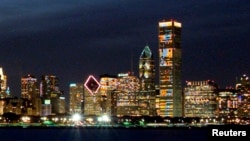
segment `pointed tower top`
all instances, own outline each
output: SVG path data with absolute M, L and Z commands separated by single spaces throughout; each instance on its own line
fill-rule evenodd
M 152 53 L 148 45 L 146 45 L 141 54 L 140 58 L 152 58 Z

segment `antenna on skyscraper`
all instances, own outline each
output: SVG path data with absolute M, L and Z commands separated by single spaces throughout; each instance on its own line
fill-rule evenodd
M 131 50 L 131 74 L 134 75 L 133 68 L 133 47 Z
M 236 84 L 239 83 L 238 78 L 236 75 L 235 82 Z

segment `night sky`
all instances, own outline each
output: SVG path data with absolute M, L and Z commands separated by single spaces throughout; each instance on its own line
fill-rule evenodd
M 54 75 L 59 77 L 59 89 L 63 91 L 67 99 L 70 83 L 84 83 L 89 75 L 93 75 L 98 78 L 103 74 L 117 75 L 119 73 L 133 70 L 138 77 L 138 65 L 139 57 L 144 47 L 148 44 L 151 49 L 157 62 L 158 62 L 158 21 L 173 19 L 182 23 L 182 61 L 183 71 L 182 75 L 183 81 L 194 81 L 213 80 L 222 88 L 229 86 L 234 86 L 236 79 L 244 74 L 250 75 L 250 5 L 250 0 L 210 0 L 206 1 L 190 0 L 81 0 L 0 0 L 0 65 L 8 78 L 7 82 L 13 95 L 20 97 L 21 87 L 21 77 L 28 74 L 35 75 L 40 80 L 42 75 Z

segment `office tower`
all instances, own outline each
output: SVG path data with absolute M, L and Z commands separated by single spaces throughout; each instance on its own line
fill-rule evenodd
M 57 92 L 53 92 L 52 95 L 49 100 L 51 101 L 51 109 L 52 107 L 51 111 L 53 115 L 60 114 L 66 113 L 65 112 L 65 99 L 64 95 L 61 94 L 63 93 Z
M 159 22 L 158 27 L 158 36 L 159 42 L 158 40 L 159 50 L 159 85 L 160 93 L 157 97 L 156 102 L 157 114 L 161 116 L 176 117 L 182 117 L 183 115 L 182 94 L 182 87 L 181 70 L 182 66 L 181 41 L 181 23 L 177 22 L 173 20 L 165 21 L 164 20 Z
M 140 92 L 138 96 L 140 111 L 140 115 L 151 115 L 151 116 L 156 114 L 155 107 L 155 94 L 156 96 L 155 87 L 155 61 L 153 57 L 153 55 L 148 45 L 146 45 L 141 54 L 139 60 L 139 72 L 140 88 Z
M 21 78 L 21 98 L 22 98 L 26 99 L 31 100 L 32 98 L 39 97 L 39 91 L 37 83 L 37 78 L 33 75 L 29 74 L 24 76 Z
M 62 97 L 64 97 L 62 91 L 60 91 L 59 86 L 59 81 L 58 83 L 59 78 L 57 76 L 51 75 L 43 75 L 40 84 L 40 95 L 42 98 L 42 115 L 46 115 L 55 114 L 61 113 L 62 106 L 64 106 L 63 108 L 65 109 L 65 105 L 61 105 L 64 103 L 61 101 L 66 100 Z
M 219 89 L 218 92 L 217 100 L 218 104 L 218 117 L 229 118 L 227 117 L 236 118 L 238 115 L 238 94 L 237 90 L 233 89 Z
M 117 84 L 117 76 L 110 75 L 106 74 L 100 76 L 100 86 L 101 102 L 101 109 L 103 114 L 112 115 L 113 112 L 111 111 L 114 111 L 114 107 L 116 107 L 116 103 L 113 103 L 114 100 L 113 97 L 114 90 L 116 90 Z
M 65 96 L 64 95 L 60 95 L 62 96 L 58 96 L 60 97 L 56 99 L 57 101 L 56 109 L 57 107 L 56 111 L 56 114 L 65 114 L 66 112 L 66 103 Z
M 42 101 L 41 97 L 35 97 L 37 98 L 32 98 L 32 115 L 40 116 L 41 114 L 41 109 Z
M 119 73 L 118 76 L 118 83 L 117 88 L 114 93 L 116 94 L 114 94 L 117 99 L 116 103 L 117 103 L 116 111 L 115 115 L 120 116 L 136 116 L 140 115 L 140 112 L 138 104 L 138 97 L 140 85 L 139 84 L 139 78 L 130 73 Z
M 68 86 L 70 87 L 69 89 L 70 103 L 69 107 L 69 111 L 71 114 L 76 113 L 83 113 L 84 108 L 83 101 L 83 83 L 72 83 Z
M 59 88 L 58 77 L 57 77 L 53 75 L 43 75 L 40 83 L 40 96 L 46 98 L 44 97 L 48 98 L 50 97 L 52 92 L 55 91 L 59 91 Z
M 192 117 L 209 118 L 216 117 L 217 107 L 217 96 L 218 86 L 212 81 L 209 80 L 205 81 L 187 81 L 184 90 L 184 116 L 187 117 Z
M 143 49 L 143 50 L 140 56 L 139 61 L 139 77 L 141 85 L 141 90 L 154 90 L 155 84 L 155 60 L 153 59 L 153 55 L 148 45 Z
M 86 116 L 97 115 L 101 115 L 102 113 L 100 101 L 101 101 L 101 95 L 99 90 L 100 88 L 100 84 L 97 80 L 93 75 L 89 75 L 84 84 L 84 90 L 83 95 L 84 93 L 84 115 Z
M 40 115 L 41 111 L 41 99 L 39 93 L 39 89 L 37 81 L 37 79 L 34 75 L 28 74 L 29 75 L 22 76 L 21 81 L 21 98 L 26 100 L 26 104 L 22 106 L 25 108 L 23 109 L 27 109 L 25 114 L 30 115 Z M 27 104 L 28 103 L 30 104 Z
M 7 93 L 10 91 L 8 91 L 7 82 L 7 77 L 3 72 L 3 68 L 0 67 L 0 98 L 5 98 L 9 96 L 11 94 Z
M 45 116 L 52 115 L 52 108 L 51 101 L 48 99 L 42 99 L 41 110 L 41 116 Z
M 236 90 L 238 91 L 239 95 L 238 100 L 239 98 L 238 112 L 238 116 L 241 117 L 250 117 L 250 82 L 249 77 L 245 74 L 243 74 L 240 79 L 240 80 L 236 85 Z

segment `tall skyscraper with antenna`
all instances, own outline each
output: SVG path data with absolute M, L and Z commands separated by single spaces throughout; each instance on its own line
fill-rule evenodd
M 157 114 L 161 116 L 176 117 L 181 117 L 183 114 L 182 93 L 182 89 L 181 68 L 182 64 L 181 30 L 182 24 L 173 20 L 166 21 L 164 20 L 158 23 L 158 29 L 159 63 L 159 89 L 160 91 L 158 96 L 157 97 L 156 102 Z

